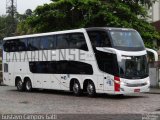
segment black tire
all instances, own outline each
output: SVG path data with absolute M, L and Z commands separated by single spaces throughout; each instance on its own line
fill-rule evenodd
M 25 91 L 30 92 L 32 91 L 32 85 L 31 80 L 27 79 L 25 82 L 25 86 L 24 84 L 25 88 Z
M 94 97 L 96 95 L 96 91 L 94 83 L 91 81 L 89 81 L 87 85 L 87 93 L 89 97 Z
M 82 92 L 80 85 L 81 84 L 77 81 L 74 81 L 72 88 L 73 92 L 75 96 L 80 96 Z
M 21 92 L 24 91 L 24 84 L 21 79 L 17 79 L 16 84 L 17 90 Z

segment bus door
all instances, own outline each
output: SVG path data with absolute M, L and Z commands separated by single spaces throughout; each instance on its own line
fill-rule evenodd
M 113 91 L 115 90 L 115 84 L 116 86 L 115 82 L 116 81 L 114 80 L 119 81 L 119 64 L 117 58 L 117 54 L 113 53 L 109 53 L 105 52 L 108 54 L 105 54 L 105 58 L 103 63 L 104 67 L 103 71 L 104 70 L 105 71 L 104 76 L 104 90 Z
M 104 83 L 104 91 L 114 91 L 114 76 L 108 73 L 104 73 L 103 75 Z M 103 68 L 107 71 L 111 71 L 112 67 L 110 62 L 110 64 L 105 63 L 104 66 L 106 68 Z M 109 66 L 110 66 L 110 67 L 109 68 Z
M 8 76 L 9 76 L 8 69 L 8 63 L 3 63 L 3 82 L 9 81 Z

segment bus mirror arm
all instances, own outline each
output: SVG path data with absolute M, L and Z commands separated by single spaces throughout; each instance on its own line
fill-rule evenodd
M 155 61 L 158 61 L 158 54 L 155 50 L 147 48 L 146 49 L 146 50 L 154 54 L 154 57 Z

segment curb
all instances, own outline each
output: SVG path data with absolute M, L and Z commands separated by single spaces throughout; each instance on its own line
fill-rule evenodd
M 147 93 L 154 94 L 160 94 L 160 88 L 151 88 L 149 92 Z

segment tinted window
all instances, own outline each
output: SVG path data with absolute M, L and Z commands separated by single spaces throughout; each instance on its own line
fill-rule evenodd
M 8 40 L 10 41 L 6 41 L 3 46 L 4 47 L 4 51 L 9 52 L 14 52 L 18 51 L 18 48 L 19 40 Z
M 96 50 L 95 49 L 95 53 L 99 69 L 104 72 L 114 75 L 119 76 L 119 69 L 117 61 L 116 55 L 114 54 L 103 52 Z
M 74 61 L 41 61 L 39 62 L 31 62 L 29 63 L 30 69 L 31 72 L 34 73 L 41 73 L 56 74 L 93 74 L 93 70 L 91 65 L 90 64 Z
M 49 49 L 56 49 L 56 45 L 57 47 L 56 42 L 56 36 L 49 36 L 48 39 L 49 45 Z
M 75 61 L 73 62 L 74 61 L 68 63 L 68 72 L 74 74 L 93 74 L 93 70 L 91 65 L 86 63 L 78 62 Z
M 57 35 L 57 48 L 60 49 L 65 49 L 69 48 L 69 41 L 68 43 L 69 39 L 69 36 L 66 34 L 62 34 L 64 35 Z
M 10 50 L 10 41 L 5 41 L 7 42 L 4 42 L 3 46 L 3 50 L 7 52 L 11 51 Z
M 88 51 L 88 50 L 85 38 L 83 34 L 84 33 L 72 33 L 71 35 L 70 33 L 69 42 L 69 47 L 71 48 L 80 49 Z
M 24 51 L 42 50 L 60 49 L 67 49 L 71 48 L 76 49 L 80 49 L 88 51 L 87 45 L 83 33 L 70 33 L 68 34 L 64 34 L 49 36 L 38 37 L 22 39 L 18 40 L 9 40 L 5 42 L 3 46 L 5 51 L 9 52 Z
M 40 45 L 40 49 L 43 50 L 47 50 L 49 47 L 49 39 L 48 38 L 50 37 L 43 37 L 39 38 L 41 39 Z
M 89 31 L 88 34 L 92 44 L 94 47 L 111 47 L 111 42 L 109 38 L 108 33 L 105 31 Z
M 33 38 L 31 39 L 32 41 L 32 50 L 39 50 L 40 48 L 40 40 L 41 40 L 38 36 L 37 38 Z
M 32 50 L 32 39 L 28 39 L 28 49 L 29 51 Z
M 17 40 L 11 40 L 10 43 L 10 51 L 13 52 L 18 51 L 17 44 L 16 46 L 16 41 L 19 41 Z
M 15 40 L 11 41 L 10 46 L 11 47 L 11 52 L 15 52 L 15 51 L 18 51 L 18 46 L 17 43 L 19 43 L 19 40 L 17 40 L 15 41 Z M 15 42 L 18 41 L 18 42 Z
M 40 40 L 42 40 L 38 37 L 36 38 L 32 38 L 28 39 L 28 50 L 39 50 L 40 48 Z
M 8 40 L 10 41 L 6 41 L 3 46 L 4 47 L 4 51 L 9 52 L 16 52 L 22 50 L 24 50 L 26 47 L 25 43 L 23 42 L 25 41 L 19 40 Z
M 27 39 L 22 39 L 17 41 L 17 45 L 18 51 L 26 51 L 27 49 Z

